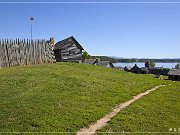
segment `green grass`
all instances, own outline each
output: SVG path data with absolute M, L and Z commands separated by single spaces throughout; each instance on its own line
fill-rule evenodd
M 107 126 L 98 131 L 99 132 L 152 132 L 169 132 L 169 129 L 172 129 L 171 133 L 180 133 L 180 83 L 178 82 L 171 82 L 172 85 L 163 87 L 142 98 L 135 102 L 130 106 L 126 108 L 121 112 L 116 115 L 108 124 Z
M 132 96 L 151 88 L 155 87 L 157 85 L 165 83 L 163 80 L 155 79 L 153 75 L 137 75 L 107 68 L 89 65 L 72 63 L 57 63 L 55 64 L 48 64 L 8 68 L 0 69 L 0 110 L 0 132 L 40 132 L 50 132 L 55 131 L 64 132 L 70 131 L 75 132 L 80 128 L 86 126 L 102 117 L 107 113 L 115 106 L 121 102 L 124 102 L 132 98 Z

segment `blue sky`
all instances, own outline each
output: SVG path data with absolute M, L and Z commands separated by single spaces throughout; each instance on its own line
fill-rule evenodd
M 13 39 L 18 38 L 30 38 L 30 16 L 34 16 L 33 27 L 33 38 L 40 39 L 49 39 L 50 37 L 54 37 L 56 42 L 65 38 L 73 35 L 89 54 L 94 55 L 99 55 L 116 56 L 130 58 L 180 58 L 180 3 L 111 3 L 98 3 L 76 4 L 72 3 L 68 4 L 55 3 L 43 4 L 27 4 L 23 3 L 19 4 L 7 4 L 0 3 L 0 39 L 7 38 Z M 169 0 L 158 0 L 158 2 L 173 2 Z M 138 0 L 145 2 L 152 2 L 152 0 Z M 122 0 L 114 0 L 114 2 L 122 2 Z M 125 2 L 135 2 L 135 0 L 129 0 Z M 17 0 L 20 2 L 28 2 L 24 0 Z M 97 0 L 100 2 L 110 0 Z M 49 0 L 37 0 L 40 2 Z M 174 2 L 180 2 L 179 0 L 174 0 Z M 74 2 L 78 0 L 68 0 Z M 61 0 L 52 0 L 56 2 Z M 84 0 L 84 2 L 88 2 L 88 0 Z

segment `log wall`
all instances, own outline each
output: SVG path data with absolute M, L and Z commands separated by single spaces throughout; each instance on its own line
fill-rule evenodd
M 20 39 L 14 40 L 10 40 L 4 39 L 6 40 L 0 40 L 0 68 L 3 67 L 10 67 L 20 65 L 28 65 L 46 63 L 50 63 L 54 62 L 55 58 L 54 54 L 53 49 L 54 44 L 50 41 L 42 40 L 31 40 L 33 41 L 27 40 L 18 40 Z

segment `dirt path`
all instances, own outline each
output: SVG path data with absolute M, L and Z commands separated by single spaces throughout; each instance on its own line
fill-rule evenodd
M 112 116 L 113 117 L 124 108 L 125 108 L 130 105 L 130 104 L 134 102 L 140 98 L 159 88 L 159 87 L 166 86 L 164 85 L 158 85 L 160 86 L 156 86 L 155 88 L 145 91 L 147 92 L 141 93 L 135 96 L 130 100 L 124 103 L 119 104 L 119 105 L 112 110 L 112 112 L 110 112 L 110 113 L 106 115 L 102 118 L 96 121 L 98 122 L 95 123 L 88 126 L 90 127 L 86 128 L 87 127 L 83 128 L 82 128 L 75 134 L 78 135 L 93 135 L 97 130 L 102 128 L 102 127 L 106 126 L 107 122 L 111 120 Z

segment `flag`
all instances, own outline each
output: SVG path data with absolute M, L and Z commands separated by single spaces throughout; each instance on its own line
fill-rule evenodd
M 34 20 L 34 18 L 32 17 L 30 17 L 30 20 Z

